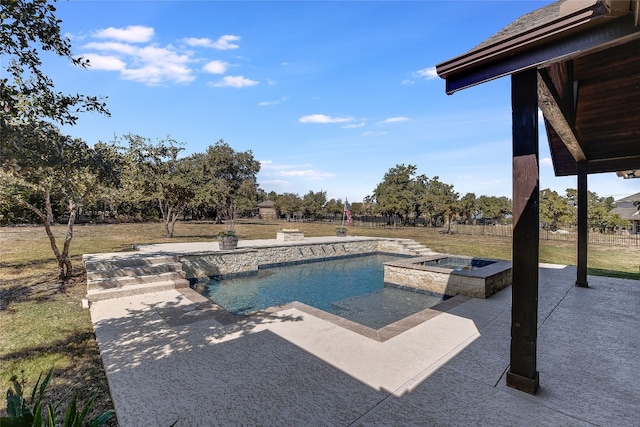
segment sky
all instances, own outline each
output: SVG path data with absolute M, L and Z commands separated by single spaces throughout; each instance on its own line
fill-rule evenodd
M 266 192 L 306 194 L 325 190 L 328 198 L 361 202 L 383 180 L 385 173 L 397 165 L 415 165 L 419 173 L 452 185 L 460 195 L 512 196 L 510 78 L 502 78 L 446 96 L 444 81 L 435 74 L 435 65 L 464 53 L 520 16 L 551 3 L 547 0 L 445 1 L 117 1 L 70 0 L 55 3 L 63 34 L 71 39 L 74 53 L 90 60 L 91 67 L 83 70 L 52 56 L 45 56 L 44 68 L 61 92 L 105 96 L 110 117 L 84 112 L 75 126 L 64 126 L 63 132 L 91 143 L 112 141 L 125 134 L 136 134 L 157 141 L 169 137 L 184 143 L 182 155 L 203 152 L 221 138 L 236 151 L 251 150 L 255 159 L 262 162 L 257 184 Z M 589 191 L 618 199 L 640 191 L 640 180 L 624 180 L 611 173 L 588 176 Z M 564 196 L 566 188 L 577 188 L 576 177 L 554 177 L 546 136 L 541 125 L 540 144 L 540 189 L 550 188 Z

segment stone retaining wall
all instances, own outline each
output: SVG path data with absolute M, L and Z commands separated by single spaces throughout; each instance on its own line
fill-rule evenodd
M 226 276 L 252 273 L 257 271 L 259 267 L 264 268 L 310 261 L 366 255 L 376 253 L 387 253 L 411 255 L 407 249 L 398 240 L 388 239 L 374 239 L 329 243 L 307 244 L 302 243 L 284 246 L 277 245 L 265 247 L 245 248 L 238 249 L 231 252 L 216 252 L 187 255 L 178 255 L 188 279 L 203 279 L 219 275 Z

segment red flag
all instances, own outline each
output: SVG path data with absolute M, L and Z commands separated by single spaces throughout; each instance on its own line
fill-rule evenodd
M 351 207 L 348 201 L 345 201 L 344 210 L 345 213 L 348 221 L 348 225 L 352 226 L 353 224 L 353 220 L 351 212 Z

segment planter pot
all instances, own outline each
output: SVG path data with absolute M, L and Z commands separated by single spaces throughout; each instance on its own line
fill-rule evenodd
M 336 236 L 341 237 L 347 236 L 345 235 L 347 234 L 346 230 L 344 231 L 337 230 L 336 232 Z
M 238 237 L 236 236 L 220 236 L 222 237 L 218 237 L 218 241 L 220 249 L 221 250 L 229 250 L 236 249 L 237 247 L 238 241 Z

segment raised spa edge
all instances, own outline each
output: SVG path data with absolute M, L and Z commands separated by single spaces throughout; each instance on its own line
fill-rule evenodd
M 384 282 L 447 295 L 463 295 L 476 298 L 487 298 L 502 289 L 511 285 L 512 281 L 512 262 L 510 261 L 489 258 L 469 257 L 447 254 L 435 254 L 426 256 L 414 257 L 385 263 L 384 270 Z M 456 258 L 470 261 L 475 260 L 489 261 L 491 264 L 476 269 L 464 270 L 427 265 L 423 263 L 442 259 L 445 258 Z

